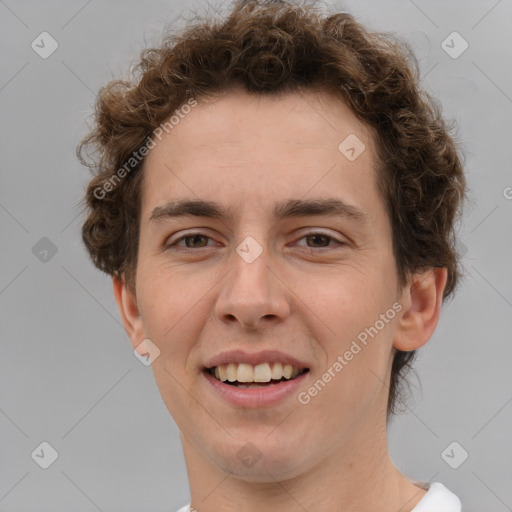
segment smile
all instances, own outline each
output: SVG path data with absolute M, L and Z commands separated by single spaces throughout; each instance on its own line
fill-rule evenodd
M 310 372 L 308 368 L 301 369 L 293 366 L 279 363 L 262 363 L 257 365 L 230 363 L 208 368 L 202 373 L 215 396 L 233 406 L 240 408 L 256 408 L 267 407 L 277 404 L 282 404 L 286 398 L 292 399 L 298 394 Z
M 207 372 L 221 382 L 234 386 L 242 388 L 259 388 L 277 384 L 284 381 L 292 380 L 309 370 L 306 368 L 301 368 L 288 364 L 276 363 L 263 363 L 255 365 L 244 363 L 230 363 L 224 364 L 207 369 Z

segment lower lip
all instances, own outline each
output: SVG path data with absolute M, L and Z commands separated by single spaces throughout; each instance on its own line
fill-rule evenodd
M 269 385 L 265 387 L 255 388 L 241 388 L 221 382 L 207 372 L 202 372 L 207 380 L 216 392 L 224 399 L 236 406 L 245 407 L 259 407 L 271 405 L 283 400 L 291 395 L 296 394 L 299 387 L 310 372 L 306 372 L 291 380 Z

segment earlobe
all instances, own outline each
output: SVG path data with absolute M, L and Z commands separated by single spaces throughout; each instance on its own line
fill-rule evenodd
M 403 302 L 406 306 L 398 324 L 393 345 L 397 349 L 404 351 L 416 350 L 425 344 L 431 337 L 438 323 L 443 299 L 443 293 L 447 280 L 447 268 L 432 267 L 424 271 L 412 275 L 407 288 L 404 292 Z
M 113 277 L 113 288 L 114 294 L 120 313 L 124 327 L 131 341 L 134 348 L 136 348 L 143 340 L 145 338 L 142 326 L 142 321 L 139 310 L 135 293 L 127 286 L 123 275 L 118 277 Z

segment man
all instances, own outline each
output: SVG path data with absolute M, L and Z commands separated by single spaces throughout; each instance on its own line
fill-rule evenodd
M 85 197 L 90 211 L 83 228 L 83 240 L 95 264 L 113 277 L 114 294 L 132 347 L 150 359 L 160 394 L 180 430 L 190 484 L 191 504 L 183 509 L 204 512 L 279 510 L 286 512 L 305 510 L 459 512 L 460 500 L 440 483 L 412 482 L 395 467 L 388 453 L 386 427 L 398 401 L 400 379 L 417 349 L 426 343 L 436 328 L 443 300 L 455 291 L 459 267 L 453 244 L 453 227 L 466 187 L 457 150 L 433 102 L 420 88 L 403 47 L 382 35 L 370 33 L 348 14 L 325 15 L 312 6 L 252 0 L 235 3 L 229 17 L 199 24 L 143 53 L 136 82 L 113 82 L 99 93 L 96 127 L 82 145 L 96 148 L 95 173 Z

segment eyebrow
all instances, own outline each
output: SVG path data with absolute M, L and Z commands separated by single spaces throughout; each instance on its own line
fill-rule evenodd
M 356 220 L 364 224 L 370 223 L 370 216 L 359 208 L 349 204 L 337 198 L 330 198 L 326 199 L 314 199 L 308 200 L 292 199 L 279 203 L 274 207 L 273 216 L 276 221 L 294 217 L 325 215 L 342 217 Z M 211 201 L 183 199 L 178 201 L 172 201 L 162 206 L 155 207 L 150 216 L 150 221 L 157 221 L 184 216 L 188 216 L 232 220 L 234 216 L 231 208 L 226 208 L 215 202 Z

